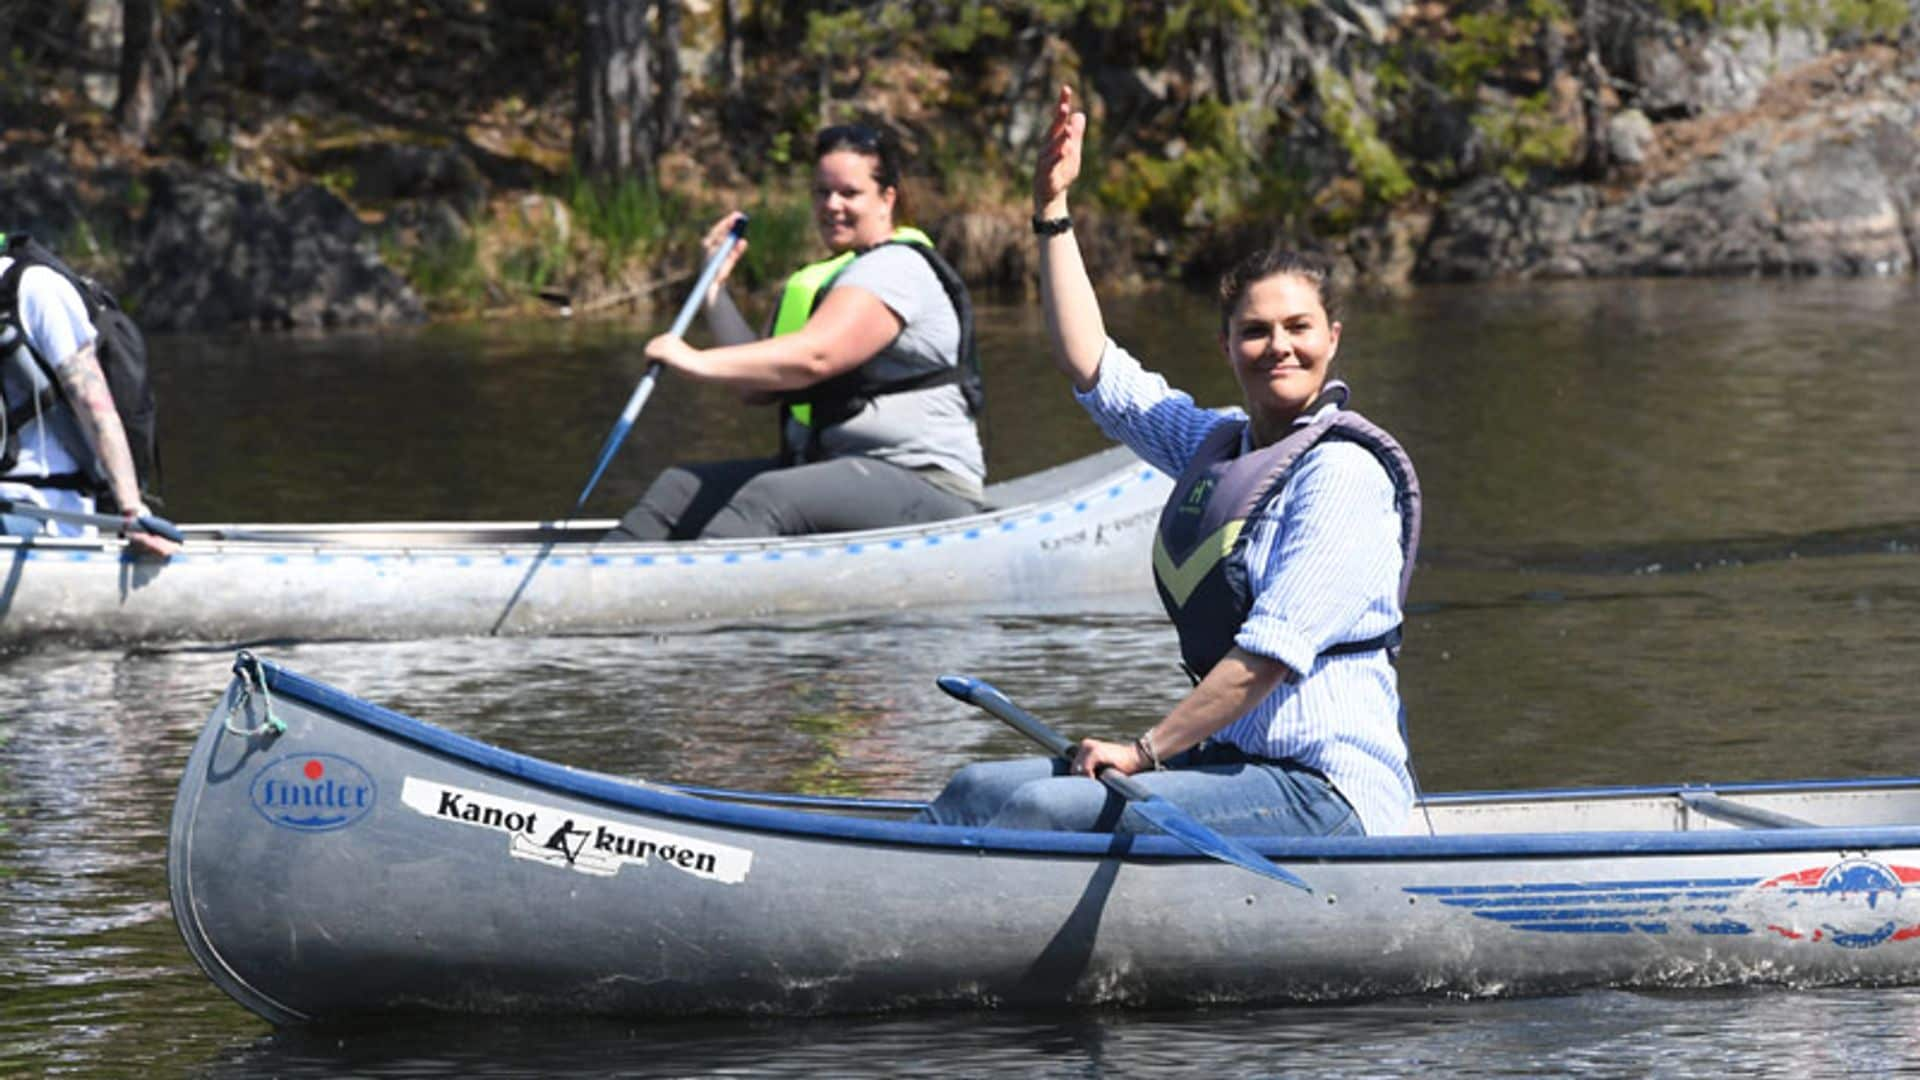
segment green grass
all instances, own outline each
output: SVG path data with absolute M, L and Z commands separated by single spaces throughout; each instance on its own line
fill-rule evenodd
M 430 307 L 442 310 L 460 310 L 481 307 L 486 295 L 486 275 L 479 261 L 477 240 L 472 231 L 458 236 L 431 241 L 410 248 L 387 244 L 382 258 L 397 268 Z
M 666 240 L 670 224 L 685 219 L 685 208 L 677 197 L 661 192 L 654 184 L 627 176 L 615 181 L 592 180 L 575 175 L 568 180 L 566 202 L 576 222 L 606 257 L 609 268 L 621 266 L 637 256 L 643 256 L 657 249 Z
M 816 236 L 810 201 L 804 196 L 763 185 L 755 202 L 746 209 L 750 217 L 747 238 L 750 243 L 735 273 L 744 288 L 755 289 L 782 281 L 798 267 L 811 260 Z

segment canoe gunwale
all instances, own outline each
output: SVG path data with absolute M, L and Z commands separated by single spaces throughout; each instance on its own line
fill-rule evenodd
M 871 813 L 909 809 L 917 804 L 902 800 L 841 800 L 810 796 L 770 796 L 640 782 L 578 769 L 498 747 L 382 707 L 262 659 L 271 692 L 477 768 L 560 793 L 632 811 L 733 829 L 917 849 L 956 849 L 1056 857 L 1149 859 L 1192 862 L 1198 857 L 1178 840 L 1158 835 L 1069 833 L 943 826 L 782 808 L 795 805 Z M 1846 826 L 1734 830 L 1533 832 L 1363 837 L 1243 837 L 1258 853 L 1279 859 L 1353 863 L 1578 857 L 1606 854 L 1617 856 L 1709 855 L 1920 847 L 1920 825 Z M 1675 797 L 1682 790 L 1745 794 L 1790 790 L 1811 792 L 1920 787 L 1920 777 L 1746 782 L 1712 787 L 1669 785 L 1439 795 L 1427 800 L 1434 807 L 1476 799 L 1506 801 L 1608 797 Z
M 1123 447 L 1111 448 L 987 488 L 988 505 L 977 513 L 938 521 L 845 532 L 778 537 L 669 542 L 603 538 L 619 521 L 611 518 L 522 521 L 461 521 L 226 523 L 179 524 L 189 544 L 178 559 L 197 559 L 228 552 L 321 551 L 329 553 L 433 554 L 437 552 L 531 556 L 560 552 L 585 554 L 720 557 L 864 546 L 881 546 L 1001 526 L 1046 512 L 1050 505 L 1087 499 L 1101 490 L 1154 475 L 1156 471 Z M 91 537 L 0 536 L 0 552 L 41 553 L 54 557 L 73 552 L 102 552 L 125 547 L 122 537 L 102 534 Z M 996 500 L 995 494 L 1010 490 L 1024 494 L 1017 502 Z

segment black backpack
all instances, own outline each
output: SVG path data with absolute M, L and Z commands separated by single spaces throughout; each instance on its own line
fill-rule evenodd
M 18 293 L 20 275 L 30 266 L 39 265 L 54 270 L 71 283 L 81 297 L 97 334 L 96 354 L 127 437 L 143 499 L 151 505 L 159 505 L 160 468 L 156 408 L 150 384 L 147 343 L 137 324 L 123 311 L 114 295 L 96 280 L 74 271 L 46 246 L 26 234 L 10 233 L 5 236 L 4 254 L 14 260 L 0 279 L 0 323 L 20 324 Z M 105 508 L 112 509 L 113 499 L 102 476 L 80 478 L 76 486 L 95 491 Z M 60 384 L 52 374 L 52 364 L 61 359 L 35 355 L 56 387 Z

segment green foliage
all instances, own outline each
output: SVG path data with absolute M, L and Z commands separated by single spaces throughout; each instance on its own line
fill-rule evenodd
M 1705 24 L 1760 27 L 1775 33 L 1786 27 L 1814 28 L 1829 33 L 1856 33 L 1879 37 L 1897 37 L 1912 17 L 1906 0 L 1656 0 L 1662 13 L 1677 21 L 1693 20 Z
M 315 177 L 315 183 L 344 201 L 349 200 L 356 181 L 355 173 L 349 168 L 342 167 L 322 173 Z
M 997 140 L 974 132 L 936 129 L 930 132 L 919 153 L 919 165 L 936 179 L 940 190 L 951 200 L 963 203 L 994 203 L 1006 200 L 1011 190 L 1030 191 L 1032 167 L 1031 159 L 1024 155 L 1011 164 L 1004 161 L 1001 145 Z
M 783 130 L 776 133 L 772 138 L 767 157 L 774 165 L 783 167 L 792 165 L 794 161 L 793 152 L 793 131 Z
M 805 55 L 822 60 L 852 60 L 872 53 L 914 27 L 914 15 L 909 5 L 899 0 L 884 0 L 876 4 L 855 7 L 836 13 L 812 11 L 807 14 L 807 24 L 802 46 Z
M 1457 14 L 1452 21 L 1457 36 L 1438 45 L 1436 52 L 1440 82 L 1460 100 L 1470 100 L 1481 83 L 1495 73 L 1522 59 L 1531 47 L 1545 21 L 1566 18 L 1566 11 L 1558 0 L 1521 0 L 1517 3 Z
M 1323 121 L 1347 154 L 1369 198 L 1382 203 L 1395 202 L 1414 192 L 1414 183 L 1389 144 L 1380 136 L 1374 119 L 1361 108 L 1350 82 L 1335 70 L 1321 69 L 1316 74 L 1315 86 L 1320 100 Z
M 1911 17 L 1906 0 L 1831 0 L 1829 6 L 1832 13 L 1832 28 L 1836 30 L 1861 32 L 1871 36 L 1898 38 Z
M 1831 33 L 1855 33 L 1881 37 L 1897 38 L 1910 17 L 1906 0 L 1828 0 L 1825 4 L 1815 7 L 1810 14 L 1801 16 Z M 1824 7 L 1824 19 L 1819 18 Z
M 649 251 L 665 239 L 670 223 L 683 219 L 685 215 L 677 199 L 663 193 L 650 181 L 627 176 L 614 181 L 596 181 L 575 175 L 569 179 L 566 202 L 583 231 L 596 242 L 605 255 L 609 266 L 620 266 L 636 255 Z
M 1684 21 L 1691 19 L 1709 23 L 1719 21 L 1719 0 L 1656 0 L 1657 6 L 1667 17 L 1676 21 Z
M 0 104 L 16 107 L 33 100 L 38 91 L 28 78 L 32 71 L 24 49 L 15 43 L 0 56 L 0 74 L 5 75 L 0 80 Z
M 797 267 L 808 261 L 815 234 L 811 203 L 805 196 L 763 187 L 757 199 L 747 210 L 751 218 L 748 234 L 749 245 L 736 269 L 735 278 L 746 288 L 755 289 L 783 281 Z
M 928 41 L 934 51 L 952 54 L 965 53 L 978 47 L 984 42 L 1000 42 L 1013 33 L 1014 27 L 1005 6 L 998 3 L 986 3 L 981 0 L 962 0 L 944 13 L 944 18 L 934 21 L 927 27 Z
M 1248 106 L 1229 106 L 1209 97 L 1197 102 L 1186 112 L 1181 129 L 1186 145 L 1176 154 L 1152 154 L 1136 151 L 1123 156 L 1119 167 L 1098 189 L 1098 197 L 1106 204 L 1127 213 L 1144 217 L 1159 228 L 1177 228 L 1199 219 L 1218 221 L 1236 217 L 1261 199 L 1265 171 L 1253 148 L 1273 121 L 1272 112 Z
M 487 276 L 480 262 L 478 241 L 471 232 L 448 236 L 411 247 L 402 247 L 390 239 L 383 241 L 383 261 L 396 267 L 431 308 L 442 310 L 465 310 L 481 306 L 487 294 Z
M 532 241 L 508 251 L 500 258 L 498 276 L 509 288 L 523 294 L 534 293 L 553 283 L 568 266 L 568 251 L 557 230 L 550 230 Z
M 1481 134 L 1491 157 L 1508 183 L 1517 188 L 1523 186 L 1530 171 L 1535 168 L 1562 168 L 1572 164 L 1581 147 L 1581 133 L 1576 125 L 1560 121 L 1552 115 L 1548 91 L 1542 91 L 1532 96 L 1482 108 L 1472 118 L 1473 125 Z

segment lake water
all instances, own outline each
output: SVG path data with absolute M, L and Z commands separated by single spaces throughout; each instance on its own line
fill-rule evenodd
M 1909 342 L 1916 283 L 1661 281 L 1429 289 L 1350 305 L 1339 363 L 1360 408 L 1401 437 L 1421 468 L 1428 510 L 1401 674 L 1419 777 L 1429 790 L 1910 774 L 1920 635 L 1920 360 Z M 1044 1014 L 962 1012 L 785 1021 L 461 1021 L 276 1034 L 200 976 L 173 930 L 163 873 L 167 817 L 181 762 L 225 681 L 232 651 L 218 644 L 147 650 L 37 649 L 0 660 L 0 1075 L 152 1076 L 865 1075 L 1510 1075 L 1714 1075 L 1920 1071 L 1920 990 L 1597 992 L 1524 1000 L 1420 999 L 1318 1007 Z M 277 645 L 264 655 L 373 700 L 529 754 L 657 779 L 776 790 L 926 796 L 962 761 L 1027 752 L 1020 738 L 934 689 L 940 672 L 978 674 L 1070 733 L 1135 732 L 1182 694 L 1170 628 L 1147 604 L 1045 617 L 904 617 L 797 627 L 768 624 L 662 637 Z M 379 334 L 159 340 L 168 514 L 185 522 L 560 517 L 634 380 L 651 319 L 451 327 Z M 1053 372 L 1031 308 L 982 305 L 993 471 L 1008 477 L 1103 445 Z M 593 501 L 594 513 L 617 514 L 664 462 L 769 449 L 771 422 L 668 376 Z M 1235 399 L 1203 298 L 1162 293 L 1112 304 L 1113 333 L 1208 404 Z

